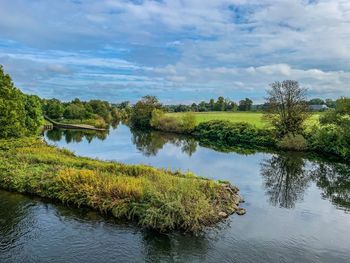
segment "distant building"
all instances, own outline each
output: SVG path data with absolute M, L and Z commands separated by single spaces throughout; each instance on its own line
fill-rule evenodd
M 311 105 L 309 106 L 311 111 L 325 111 L 329 109 L 329 107 L 325 105 Z

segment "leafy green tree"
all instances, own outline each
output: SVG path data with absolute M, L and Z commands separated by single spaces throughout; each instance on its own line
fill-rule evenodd
M 345 115 L 345 114 L 350 115 L 350 98 L 343 97 L 337 100 L 336 101 L 336 111 L 337 113 Z
M 36 133 L 42 125 L 43 123 L 43 119 L 42 106 L 41 101 L 39 97 L 35 95 L 26 95 L 24 100 L 26 116 L 25 114 L 25 123 L 26 127 L 30 133 Z
M 10 76 L 4 73 L 2 65 L 0 68 L 0 138 L 20 137 L 26 134 L 27 131 L 25 123 L 26 121 L 26 117 L 24 101 L 24 94 L 18 89 L 14 85 Z
M 45 116 L 46 114 L 49 118 L 56 119 L 61 119 L 63 116 L 64 111 L 64 107 L 62 103 L 57 99 L 50 99 L 45 102 L 44 110 Z
M 268 112 L 265 115 L 266 119 L 276 128 L 278 135 L 282 137 L 290 132 L 293 135 L 299 134 L 303 131 L 302 126 L 304 122 L 308 117 L 308 106 L 306 102 L 306 90 L 300 87 L 297 81 L 290 80 L 286 80 L 282 82 L 275 82 L 269 85 L 271 87 L 268 91 L 267 103 L 269 106 Z
M 325 101 L 319 98 L 316 98 L 309 100 L 308 104 L 311 105 L 324 105 L 325 103 Z
M 71 104 L 70 104 L 65 108 L 63 116 L 67 119 L 81 119 L 81 120 L 87 117 L 87 113 L 83 105 L 81 104 L 73 103 Z
M 253 101 L 248 98 L 245 98 L 245 100 L 241 100 L 239 103 L 238 110 L 241 111 L 250 111 L 252 107 Z
M 0 68 L 0 138 L 4 138 L 19 137 L 34 134 L 37 132 L 43 121 L 40 99 L 36 96 L 23 94 L 20 90 L 15 87 L 10 76 L 4 73 L 2 65 Z
M 161 107 L 161 105 L 158 100 L 155 96 L 144 96 L 142 99 L 135 104 L 132 110 L 131 117 L 130 119 L 132 124 L 137 127 L 142 128 L 149 128 L 150 126 L 150 122 L 152 118 L 152 114 L 153 110 L 162 108 Z
M 225 101 L 224 97 L 220 96 L 220 98 L 219 96 L 214 106 L 214 110 L 217 111 L 224 111 L 225 109 Z
M 92 109 L 93 113 L 98 115 L 102 117 L 106 122 L 110 122 L 112 117 L 111 118 L 110 105 L 108 102 L 99 100 L 92 100 L 88 102 L 88 103 Z

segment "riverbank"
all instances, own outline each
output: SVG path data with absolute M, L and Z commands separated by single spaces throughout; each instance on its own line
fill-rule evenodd
M 234 212 L 241 214 L 245 211 L 238 207 L 241 200 L 237 188 L 229 184 L 198 177 L 191 173 L 173 172 L 142 165 L 126 165 L 114 162 L 106 162 L 88 158 L 78 157 L 66 150 L 50 146 L 38 138 L 28 138 L 24 139 L 0 140 L 0 187 L 7 190 L 48 198 L 77 206 L 86 206 L 122 219 L 126 219 L 144 227 L 160 231 L 179 230 L 197 232 L 208 226 L 212 226 Z
M 152 116 L 151 128 L 164 132 L 174 132 L 178 134 L 191 135 L 202 143 L 218 149 L 234 147 L 263 150 L 295 151 L 313 153 L 334 161 L 346 162 L 350 160 L 349 136 L 347 130 L 340 125 L 320 125 L 319 120 L 316 121 L 314 115 L 304 123 L 302 133 L 296 135 L 288 134 L 283 137 L 278 137 L 274 129 L 267 126 L 263 128 L 258 127 L 248 121 L 240 122 L 235 122 L 227 120 L 213 120 L 200 122 L 193 120 L 192 114 L 192 123 L 190 129 L 183 129 L 183 121 L 184 113 L 175 117 L 173 113 L 156 118 L 156 115 Z

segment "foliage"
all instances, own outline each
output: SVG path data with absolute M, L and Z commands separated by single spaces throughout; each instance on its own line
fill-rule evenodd
M 195 129 L 194 134 L 200 140 L 211 140 L 217 142 L 217 144 L 229 146 L 256 147 L 271 147 L 275 146 L 275 141 L 271 130 L 259 129 L 254 126 L 247 123 L 234 123 L 227 121 L 217 121 L 212 121 L 200 123 Z
M 56 99 L 44 100 L 43 105 L 44 114 L 50 118 L 64 123 L 93 125 L 93 126 L 101 128 L 106 128 L 108 123 L 120 120 L 120 113 L 118 108 L 109 103 L 105 101 L 99 100 L 81 101 L 77 98 L 69 102 L 62 102 Z
M 66 107 L 64 111 L 63 116 L 66 119 L 83 119 L 88 117 L 88 115 L 83 105 L 81 104 L 72 103 Z
M 238 200 L 237 189 L 232 186 L 228 191 L 227 186 L 215 181 L 200 178 L 190 173 L 171 172 L 163 169 L 157 169 L 142 165 L 125 165 L 114 162 L 104 162 L 87 158 L 78 157 L 66 150 L 62 150 L 47 145 L 39 139 L 28 138 L 19 140 L 0 140 L 0 187 L 6 189 L 53 199 L 78 206 L 87 206 L 105 213 L 110 213 L 119 218 L 125 218 L 142 226 L 162 231 L 177 229 L 187 231 L 198 231 L 221 220 L 219 212 L 231 213 L 233 204 Z
M 241 100 L 239 103 L 238 110 L 241 111 L 250 111 L 252 108 L 253 101 L 248 98 L 244 99 L 246 100 Z
M 136 127 L 141 128 L 148 128 L 151 126 L 152 112 L 156 109 L 160 109 L 161 105 L 156 97 L 152 96 L 145 96 L 133 106 L 130 118 L 131 124 Z
M 271 89 L 267 91 L 268 93 L 267 102 L 269 106 L 269 110 L 265 116 L 268 121 L 274 126 L 279 136 L 282 137 L 288 133 L 292 133 L 293 135 L 302 133 L 303 129 L 303 124 L 308 117 L 308 105 L 305 103 L 306 99 L 306 90 L 299 87 L 298 81 L 286 80 L 282 82 L 275 82 L 270 85 Z
M 336 105 L 335 109 L 327 112 L 320 118 L 320 127 L 315 126 L 310 132 L 309 136 L 309 142 L 313 150 L 323 153 L 334 155 L 342 158 L 346 160 L 350 160 L 350 98 L 341 98 L 336 101 Z
M 299 134 L 295 135 L 291 134 L 286 134 L 278 143 L 278 147 L 282 149 L 288 150 L 299 151 L 303 151 L 307 149 L 307 142 L 305 138 L 301 135 Z
M 0 138 L 22 137 L 23 136 L 36 133 L 43 121 L 41 110 L 41 105 L 39 99 L 35 96 L 28 96 L 24 94 L 18 89 L 14 85 L 9 75 L 4 73 L 2 66 L 0 66 Z
M 64 111 L 64 107 L 62 103 L 57 99 L 49 99 L 51 100 L 46 100 L 44 103 L 43 110 L 45 115 L 52 119 L 61 119 L 63 116 Z
M 315 127 L 309 135 L 308 137 L 309 139 L 310 148 L 320 153 L 324 154 L 335 155 L 343 158 L 350 161 L 350 129 L 345 129 L 335 124 L 326 124 L 319 127 Z
M 26 95 L 24 100 L 25 112 L 26 112 L 25 119 L 25 125 L 30 135 L 31 134 L 36 134 L 42 125 L 43 123 L 43 115 L 41 107 L 42 107 L 41 102 L 39 97 L 34 95 Z
M 158 130 L 169 132 L 182 133 L 191 133 L 194 129 L 196 125 L 196 122 L 194 114 L 190 112 L 185 113 L 180 117 L 182 118 L 176 118 L 171 116 L 165 115 L 165 113 L 161 110 L 155 109 L 152 113 L 152 118 L 150 123 L 152 127 Z

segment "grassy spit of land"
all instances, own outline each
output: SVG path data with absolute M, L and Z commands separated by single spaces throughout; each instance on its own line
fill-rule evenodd
M 88 158 L 78 157 L 67 150 L 49 146 L 39 138 L 0 140 L 0 188 L 52 199 L 79 206 L 87 206 L 105 213 L 111 214 L 117 218 L 124 218 L 143 226 L 161 231 L 165 231 L 177 229 L 187 231 L 198 231 L 219 221 L 226 216 L 235 212 L 242 213 L 242 211 L 238 206 L 241 199 L 236 188 L 227 183 L 204 179 L 189 173 L 174 172 L 142 165 L 126 165 L 114 162 L 106 162 Z

